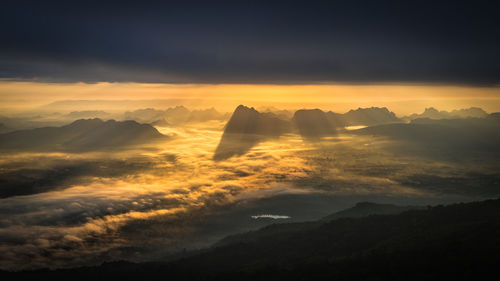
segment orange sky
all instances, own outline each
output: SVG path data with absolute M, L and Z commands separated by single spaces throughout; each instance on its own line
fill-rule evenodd
M 58 100 L 137 100 L 160 99 L 183 99 L 178 102 L 193 107 L 214 107 L 229 111 L 235 106 L 239 104 L 254 106 L 274 106 L 280 108 L 290 108 L 315 107 L 342 112 L 353 108 L 371 106 L 386 106 L 398 114 L 407 114 L 415 112 L 420 112 L 426 107 L 433 106 L 443 110 L 448 110 L 473 106 L 481 107 L 489 112 L 500 111 L 500 87 L 473 87 L 425 85 L 261 85 L 221 84 L 217 85 L 203 84 L 150 84 L 128 83 L 99 83 L 95 84 L 75 83 L 68 84 L 6 81 L 0 81 L 0 101 L 2 110 L 35 107 Z

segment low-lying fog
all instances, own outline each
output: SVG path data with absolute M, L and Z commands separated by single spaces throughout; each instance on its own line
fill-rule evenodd
M 51 268 L 96 264 L 113 260 L 141 261 L 163 259 L 183 251 L 205 247 L 230 234 L 257 228 L 270 223 L 299 221 L 317 219 L 361 201 L 383 202 L 404 205 L 422 205 L 474 200 L 499 196 L 500 164 L 496 154 L 462 154 L 460 150 L 451 154 L 436 154 L 422 146 L 415 150 L 411 141 L 349 133 L 364 126 L 349 127 L 335 135 L 316 140 L 304 139 L 294 131 L 277 137 L 260 139 L 242 145 L 240 150 L 226 157 L 214 158 L 229 116 L 221 113 L 216 119 L 199 112 L 199 118 L 180 121 L 164 120 L 151 111 L 138 117 L 129 112 L 129 116 L 141 122 L 156 123 L 155 128 L 168 137 L 151 143 L 127 146 L 119 149 L 105 149 L 81 152 L 56 150 L 31 151 L 27 150 L 3 151 L 0 155 L 0 269 Z M 99 111 L 75 114 L 51 121 L 66 124 L 80 118 L 99 117 L 107 121 L 108 116 Z M 264 214 L 280 215 L 288 219 L 276 220 L 264 217 L 254 218 Z M 19 129 L 31 127 L 24 122 Z

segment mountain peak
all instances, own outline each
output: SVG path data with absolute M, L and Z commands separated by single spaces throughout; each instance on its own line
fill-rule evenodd
M 226 126 L 225 133 L 245 133 L 250 134 L 273 135 L 280 135 L 284 130 L 288 130 L 288 126 L 285 121 L 278 118 L 273 114 L 260 113 L 252 107 L 248 107 L 240 104 L 235 110 L 232 115 Z
M 260 113 L 253 107 L 248 107 L 244 105 L 240 105 L 235 109 L 234 113 L 239 112 L 251 112 Z

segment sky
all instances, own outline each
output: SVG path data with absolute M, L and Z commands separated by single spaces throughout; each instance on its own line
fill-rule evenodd
M 318 85 L 234 84 L 186 84 L 102 82 L 89 84 L 85 83 L 56 83 L 17 81 L 2 81 L 0 85 L 0 109 L 10 112 L 23 112 L 27 110 L 80 110 L 78 106 L 74 108 L 45 106 L 55 101 L 67 100 L 114 101 L 130 101 L 121 106 L 120 102 L 94 102 L 92 108 L 106 111 L 123 110 L 145 107 L 165 108 L 177 105 L 183 105 L 189 108 L 204 108 L 215 107 L 220 111 L 230 112 L 240 104 L 262 108 L 272 107 L 282 109 L 320 108 L 342 113 L 354 108 L 376 106 L 389 108 L 400 116 L 423 112 L 424 108 L 433 107 L 448 111 L 459 108 L 480 107 L 489 112 L 500 111 L 500 88 L 450 85 L 426 85 L 404 84 L 356 85 L 340 84 Z
M 351 99 L 350 105 L 387 101 L 371 92 L 380 92 L 383 85 L 388 92 L 385 96 L 397 96 L 391 102 L 405 102 L 411 96 L 419 110 L 433 100 L 449 101 L 449 88 L 457 87 L 457 99 L 463 100 L 464 92 L 479 105 L 491 106 L 490 111 L 498 110 L 500 71 L 500 37 L 496 35 L 500 26 L 494 1 L 197 1 L 19 1 L 4 3 L 0 13 L 0 86 L 2 99 L 16 91 L 6 91 L 16 82 L 17 92 L 27 89 L 24 82 L 40 84 L 38 97 L 29 90 L 18 99 L 37 101 L 44 97 L 58 96 L 54 93 L 68 89 L 68 83 L 75 89 L 88 86 L 88 97 L 78 95 L 79 99 L 93 99 L 101 85 L 116 84 L 115 88 L 121 88 L 124 97 L 130 98 L 130 85 L 139 85 L 148 91 L 147 83 L 162 84 L 162 88 L 179 88 L 173 95 L 171 90 L 163 91 L 163 98 L 171 98 L 188 91 L 187 98 L 216 90 L 234 90 L 228 99 L 249 100 L 248 86 L 265 86 L 252 89 L 253 95 L 264 97 L 262 101 L 277 100 L 295 102 L 296 96 L 283 97 L 282 92 L 302 89 L 298 85 L 326 86 L 319 95 L 304 94 L 322 103 L 329 94 L 333 102 L 341 103 L 352 94 L 351 86 L 360 85 L 359 92 L 367 94 Z M 108 99 L 114 94 L 103 90 L 97 94 Z M 79 94 L 69 91 L 62 98 L 72 99 Z M 366 85 L 377 87 L 366 91 Z M 413 91 L 400 91 L 414 86 Z M 412 110 L 400 108 L 401 113 Z M 213 93 L 202 97 L 213 98 Z M 54 86 L 48 91 L 47 83 Z M 402 92 L 400 98 L 393 93 Z M 293 86 L 280 88 L 274 85 Z

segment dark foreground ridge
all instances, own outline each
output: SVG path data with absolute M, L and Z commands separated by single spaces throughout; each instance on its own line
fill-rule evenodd
M 238 239 L 217 245 L 203 252 L 199 252 L 172 262 L 135 264 L 126 262 L 105 263 L 101 266 L 50 271 L 46 270 L 13 273 L 3 272 L 0 277 L 4 280 L 31 278 L 54 280 L 476 280 L 498 275 L 500 269 L 497 264 L 500 253 L 500 199 L 470 203 L 431 207 L 421 210 L 410 210 L 391 215 L 373 215 L 356 218 L 338 218 L 333 220 L 294 224 L 271 225 L 258 231 L 248 233 Z M 269 231 L 274 228 L 280 231 Z

